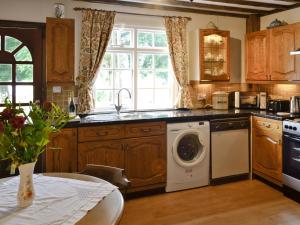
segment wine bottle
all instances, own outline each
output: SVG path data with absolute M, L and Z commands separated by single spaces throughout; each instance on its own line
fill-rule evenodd
M 69 101 L 68 112 L 69 110 L 69 115 L 71 116 L 75 116 L 76 114 L 76 107 L 75 106 L 73 97 L 71 97 Z

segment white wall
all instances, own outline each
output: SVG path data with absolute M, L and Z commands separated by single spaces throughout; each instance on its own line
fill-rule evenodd
M 270 15 L 262 17 L 261 18 L 261 30 L 262 30 L 266 29 L 267 25 L 268 27 L 270 23 L 277 18 L 278 19 L 282 21 L 283 20 L 290 24 L 298 22 L 300 22 L 300 7 L 293 9 Z
M 75 67 L 75 75 L 77 75 L 78 71 L 80 36 L 81 13 L 73 10 L 75 6 L 119 11 L 161 15 L 188 16 L 192 18 L 188 28 L 189 52 L 189 74 L 191 80 L 199 80 L 199 54 L 198 33 L 198 29 L 203 28 L 211 21 L 215 23 L 221 30 L 230 30 L 232 37 L 241 41 L 242 45 L 241 51 L 242 61 L 242 68 L 241 72 L 242 76 L 242 81 L 244 81 L 244 36 L 246 32 L 246 23 L 245 19 L 239 18 L 228 17 L 209 15 L 194 14 L 169 11 L 142 9 L 131 7 L 119 6 L 95 3 L 91 3 L 68 0 L 0 0 L 0 19 L 5 20 L 16 20 L 23 21 L 46 22 L 46 17 L 50 17 L 54 16 L 53 9 L 53 4 L 58 2 L 65 3 L 65 18 L 75 18 Z M 163 27 L 163 19 L 158 17 L 137 16 L 121 14 L 117 14 L 116 21 L 117 24 L 128 24 L 152 27 L 156 26 Z

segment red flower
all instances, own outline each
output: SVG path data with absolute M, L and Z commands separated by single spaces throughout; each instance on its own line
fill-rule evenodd
M 44 102 L 43 107 L 45 111 L 50 112 L 52 108 L 52 103 L 48 102 Z
M 3 133 L 4 131 L 4 125 L 2 121 L 0 121 L 0 133 Z
M 5 119 L 9 119 L 13 117 L 14 116 L 14 112 L 13 109 L 9 108 L 5 108 L 1 113 L 1 114 L 4 120 Z
M 26 118 L 23 116 L 17 116 L 15 117 L 10 119 L 9 122 L 15 129 L 19 129 L 23 127 L 24 127 L 24 122 L 25 124 Z

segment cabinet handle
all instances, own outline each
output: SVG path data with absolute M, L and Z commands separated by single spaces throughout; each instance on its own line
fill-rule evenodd
M 269 137 L 266 137 L 266 139 L 270 142 L 274 144 L 280 144 L 280 141 L 276 142 L 278 141 L 275 141 Z
M 150 132 L 151 130 L 151 128 L 142 128 L 141 131 L 144 132 Z
M 266 128 L 270 128 L 271 126 L 271 124 L 266 124 L 265 126 Z
M 108 134 L 108 132 L 106 131 L 104 132 L 96 132 L 96 135 L 99 136 L 104 136 Z

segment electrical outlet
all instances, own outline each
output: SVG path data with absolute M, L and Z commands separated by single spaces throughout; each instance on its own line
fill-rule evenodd
M 61 86 L 53 86 L 52 90 L 54 94 L 55 93 L 61 93 L 62 89 L 61 90 Z

